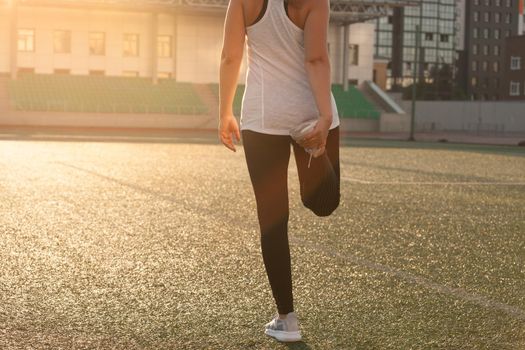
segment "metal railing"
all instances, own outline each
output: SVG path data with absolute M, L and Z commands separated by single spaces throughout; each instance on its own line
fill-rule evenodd
M 90 6 L 96 5 L 130 9 L 151 8 L 170 10 L 181 8 L 200 8 L 210 10 L 214 10 L 224 11 L 230 0 L 26 0 L 22 1 L 18 0 L 20 5 L 56 5 L 81 6 L 85 5 Z M 422 0 L 331 0 L 331 11 L 332 21 L 336 22 L 347 23 L 359 22 L 381 17 L 388 16 L 390 8 L 408 6 L 416 6 L 420 5 Z

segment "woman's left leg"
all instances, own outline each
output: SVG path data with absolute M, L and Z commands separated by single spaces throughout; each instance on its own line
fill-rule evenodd
M 328 216 L 338 207 L 340 200 L 340 173 L 339 150 L 339 126 L 329 131 L 327 139 L 325 154 L 317 158 L 312 158 L 310 167 L 308 167 L 310 155 L 299 145 L 293 140 L 294 155 L 297 166 L 300 185 L 301 198 L 304 205 L 311 210 L 318 216 Z

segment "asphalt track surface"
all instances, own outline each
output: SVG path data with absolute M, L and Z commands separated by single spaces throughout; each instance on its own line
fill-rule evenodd
M 342 204 L 330 218 L 317 218 L 301 205 L 293 156 L 290 163 L 290 229 L 296 310 L 301 322 L 304 342 L 285 346 L 263 335 L 263 325 L 276 313 L 261 259 L 254 200 L 242 149 L 233 154 L 212 140 L 197 139 L 92 141 L 72 140 L 0 140 L 0 349 L 517 349 L 525 349 L 525 151 L 516 147 L 469 146 L 379 141 L 345 141 L 341 150 L 342 172 Z

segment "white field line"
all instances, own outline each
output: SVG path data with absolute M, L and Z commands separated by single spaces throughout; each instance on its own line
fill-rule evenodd
M 340 178 L 346 181 L 354 182 L 364 184 L 371 184 L 372 182 L 364 180 L 362 180 L 350 177 L 344 176 L 343 176 Z
M 413 274 L 390 266 L 377 263 L 351 254 L 335 252 L 331 249 L 319 244 L 314 244 L 299 238 L 292 237 L 291 241 L 302 246 L 332 257 L 374 270 L 388 274 L 439 293 L 447 295 L 459 299 L 476 304 L 487 309 L 496 310 L 500 311 L 520 320 L 525 320 L 525 311 L 517 307 L 510 305 L 473 293 L 462 288 L 453 287 L 440 284 L 424 277 Z
M 525 186 L 525 182 L 467 182 L 447 182 L 435 181 L 425 182 L 393 181 L 367 181 L 345 176 L 342 176 L 341 179 L 345 181 L 358 183 L 362 184 L 379 185 L 440 185 L 447 186 L 451 185 L 460 186 L 517 186 Z

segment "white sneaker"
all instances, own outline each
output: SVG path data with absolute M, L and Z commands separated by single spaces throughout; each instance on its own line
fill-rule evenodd
M 302 340 L 301 333 L 299 327 L 297 316 L 295 312 L 290 312 L 292 313 L 288 313 L 286 319 L 280 319 L 278 314 L 273 320 L 266 324 L 265 329 L 265 334 L 275 338 L 279 341 L 284 342 L 294 342 Z

